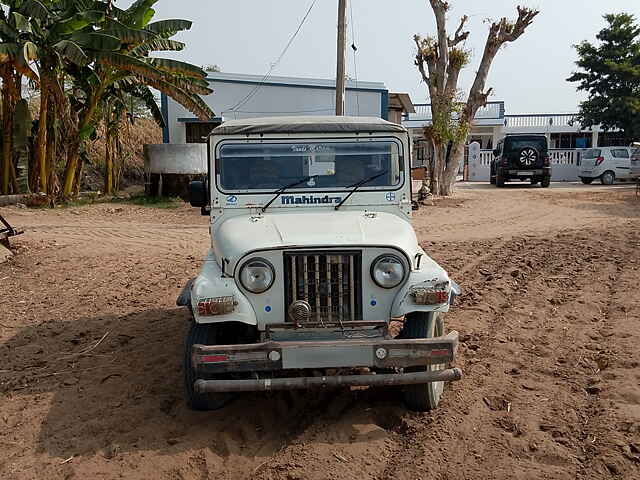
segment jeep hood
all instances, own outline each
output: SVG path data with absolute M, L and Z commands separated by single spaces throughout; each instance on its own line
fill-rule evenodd
M 257 216 L 241 215 L 224 220 L 213 232 L 214 249 L 217 257 L 228 259 L 230 267 L 235 270 L 236 263 L 248 253 L 261 250 L 292 248 L 363 247 L 394 247 L 400 249 L 411 260 L 419 248 L 415 233 L 410 223 L 393 214 L 378 212 L 367 213 L 351 211 L 332 211 L 312 213 L 269 213 Z

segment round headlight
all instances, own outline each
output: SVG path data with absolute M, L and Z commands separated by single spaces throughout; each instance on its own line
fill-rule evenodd
M 239 276 L 242 286 L 247 290 L 256 294 L 265 292 L 271 287 L 275 279 L 275 271 L 272 265 L 266 260 L 258 258 L 247 260 L 241 267 Z
M 371 275 L 375 283 L 380 287 L 388 289 L 396 287 L 404 280 L 405 274 L 405 268 L 404 264 L 400 258 L 394 255 L 382 255 L 373 262 L 371 269 Z

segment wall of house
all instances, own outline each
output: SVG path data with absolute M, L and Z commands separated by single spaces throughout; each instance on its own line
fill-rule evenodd
M 256 117 L 295 115 L 333 115 L 335 111 L 335 89 L 331 81 L 323 80 L 272 77 L 269 83 L 260 84 L 262 77 L 216 73 L 208 82 L 215 93 L 202 97 L 218 117 L 222 117 L 226 120 Z M 347 85 L 345 100 L 345 115 L 372 116 L 386 118 L 388 114 L 388 92 L 383 83 L 360 82 L 356 83 L 351 81 Z M 185 119 L 193 119 L 194 115 L 176 102 L 163 96 L 162 103 L 168 123 L 164 139 L 166 143 L 186 143 Z

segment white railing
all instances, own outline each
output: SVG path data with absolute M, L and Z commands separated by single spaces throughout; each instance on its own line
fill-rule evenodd
M 576 119 L 576 114 L 533 114 L 531 115 L 505 115 L 505 125 L 507 128 L 540 127 L 573 127 L 572 122 Z
M 576 149 L 548 149 L 549 155 L 552 165 L 577 165 L 582 150 Z M 489 150 L 485 149 L 480 151 L 480 166 L 490 166 L 493 156 L 493 150 Z
M 484 107 L 479 108 L 474 118 L 477 120 L 482 119 L 502 119 L 504 116 L 504 102 L 490 102 Z M 417 113 L 408 114 L 407 120 L 432 120 L 431 104 L 414 104 L 414 107 Z
M 578 165 L 578 161 L 580 157 L 581 151 L 576 149 L 549 149 L 549 154 L 551 161 L 551 165 Z
M 494 156 L 493 154 L 493 150 L 481 150 L 480 153 L 480 165 L 483 166 L 490 166 L 492 160 Z
M 578 172 L 582 150 L 578 149 L 549 149 L 552 171 L 552 181 L 578 181 Z M 477 163 L 469 162 L 469 181 L 489 181 L 490 164 L 493 158 L 493 150 L 481 150 Z

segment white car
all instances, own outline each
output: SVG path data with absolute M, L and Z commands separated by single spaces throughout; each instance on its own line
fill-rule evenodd
M 445 382 L 461 379 L 461 370 L 451 367 L 458 344 L 458 332 L 444 333 L 444 316 L 460 289 L 444 270 L 420 247 L 410 220 L 412 215 L 409 135 L 404 127 L 377 118 L 323 117 L 279 117 L 227 121 L 213 131 L 209 138 L 208 182 L 191 182 L 191 204 L 210 216 L 211 246 L 199 275 L 187 284 L 176 303 L 190 308 L 192 319 L 185 350 L 184 367 L 187 403 L 191 408 L 201 410 L 222 408 L 235 392 L 376 385 L 403 386 L 405 404 L 415 411 L 436 408 Z
M 631 154 L 634 149 L 633 147 L 599 147 L 595 148 L 587 149 L 582 153 L 579 173 L 580 180 L 585 184 L 591 184 L 594 180 L 599 179 L 603 185 L 611 185 L 617 180 L 627 180 L 631 179 Z

